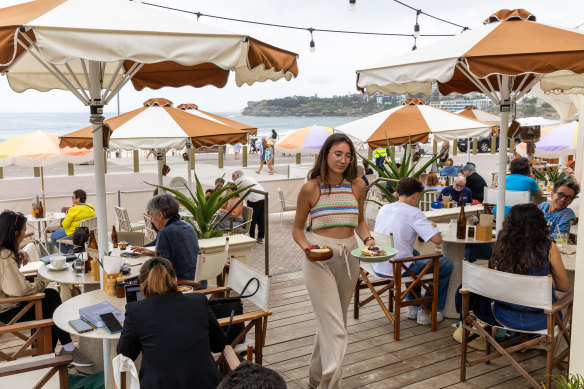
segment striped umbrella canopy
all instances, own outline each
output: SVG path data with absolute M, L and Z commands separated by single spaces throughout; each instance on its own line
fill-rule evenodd
M 299 129 L 292 132 L 276 143 L 275 147 L 282 150 L 294 150 L 298 152 L 305 151 L 312 151 L 319 150 L 322 146 L 325 140 L 333 133 L 333 128 L 321 126 L 315 124 L 311 126 Z
M 93 160 L 93 152 L 89 150 L 69 147 L 59 148 L 59 139 L 57 134 L 41 131 L 37 131 L 26 134 L 17 136 L 0 143 L 0 167 L 11 165 L 30 167 L 41 167 L 53 165 L 59 163 L 79 163 Z
M 188 103 L 184 104 L 181 104 L 176 107 L 179 109 L 185 111 L 194 115 L 199 116 L 206 119 L 215 121 L 228 126 L 234 128 L 248 132 L 251 135 L 257 135 L 257 127 L 246 124 L 229 119 L 215 114 L 200 110 L 196 104 Z
M 571 122 L 560 125 L 547 127 L 541 130 L 541 137 L 539 141 L 535 143 L 535 151 L 534 156 L 544 158 L 557 158 L 563 156 L 567 156 L 576 154 L 578 131 L 578 122 Z M 523 142 L 519 144 L 517 149 L 519 154 L 526 156 L 527 154 L 527 145 Z
M 500 116 L 495 114 L 480 110 L 475 106 L 469 105 L 471 106 L 467 106 L 462 110 L 455 113 L 459 115 L 468 118 L 474 119 L 491 124 L 495 126 L 498 126 L 500 122 Z

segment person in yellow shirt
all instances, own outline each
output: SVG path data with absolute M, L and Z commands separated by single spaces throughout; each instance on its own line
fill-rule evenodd
M 72 236 L 75 230 L 79 226 L 82 221 L 96 216 L 94 208 L 91 204 L 86 203 L 87 195 L 84 190 L 79 189 L 75 191 L 74 190 L 72 198 L 73 207 L 69 209 L 65 218 L 62 223 L 62 227 L 51 234 L 51 240 L 55 247 L 59 245 L 57 241 L 59 239 Z M 66 253 L 72 250 L 73 246 L 61 244 L 61 252 Z

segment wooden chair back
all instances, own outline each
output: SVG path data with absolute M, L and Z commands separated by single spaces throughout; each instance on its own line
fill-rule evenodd
M 505 190 L 505 206 L 512 206 L 520 204 L 525 204 L 531 202 L 531 193 L 528 191 L 517 191 Z M 483 203 L 497 204 L 497 195 L 498 189 L 494 188 L 484 187 L 484 198 Z
M 10 354 L 6 352 L 0 351 L 0 360 L 11 361 L 26 356 L 40 355 L 47 354 L 52 352 L 52 343 L 51 326 L 54 324 L 52 319 L 43 319 L 42 314 L 42 300 L 45 296 L 44 292 L 22 297 L 7 297 L 0 300 L 0 304 L 21 303 L 19 312 L 7 323 L 0 322 L 0 338 L 5 334 L 11 333 L 25 342 L 18 350 Z M 20 322 L 17 321 L 31 309 L 34 309 L 35 315 L 35 320 Z M 24 331 L 33 330 L 30 336 L 25 335 Z
M 463 261 L 462 278 L 462 310 L 463 324 L 462 328 L 460 381 L 466 381 L 466 368 L 487 362 L 500 357 L 505 357 L 516 370 L 535 388 L 543 388 L 540 379 L 536 380 L 527 370 L 513 359 L 511 354 L 540 344 L 544 346 L 546 358 L 545 387 L 550 388 L 553 368 L 563 364 L 569 355 L 571 342 L 571 324 L 573 301 L 573 291 L 552 303 L 553 281 L 551 276 L 531 276 L 508 273 L 486 268 Z M 521 334 L 510 340 L 500 343 L 496 341 L 492 335 L 491 326 L 478 321 L 477 317 L 470 313 L 470 293 L 508 303 L 543 309 L 543 314 L 547 315 L 547 328 L 535 331 L 502 327 Z M 467 344 L 478 336 L 484 337 L 487 341 L 485 354 L 472 360 L 468 358 Z
M 135 246 L 140 246 L 140 247 L 144 246 L 145 242 L 144 241 L 144 233 L 143 233 L 139 231 L 119 231 L 121 232 L 117 233 L 118 237 L 118 241 L 125 241 L 129 243 L 130 245 Z
M 68 366 L 72 361 L 72 355 L 55 356 L 53 353 L 48 355 L 36 356 L 10 362 L 5 362 L 0 364 L 0 387 L 5 388 L 40 388 L 44 387 L 53 388 L 68 389 Z M 52 378 L 57 374 L 56 379 Z

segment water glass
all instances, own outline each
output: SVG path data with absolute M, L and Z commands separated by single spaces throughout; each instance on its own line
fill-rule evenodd
M 448 231 L 450 235 L 452 235 L 456 234 L 457 228 L 457 220 L 455 219 L 451 219 L 448 226 Z
M 565 250 L 567 246 L 568 240 L 568 234 L 566 233 L 557 232 L 555 235 L 555 242 L 559 250 Z
M 75 276 L 79 276 L 80 277 L 84 275 L 85 265 L 84 261 L 80 258 L 79 257 L 74 261 L 73 265 L 73 269 Z

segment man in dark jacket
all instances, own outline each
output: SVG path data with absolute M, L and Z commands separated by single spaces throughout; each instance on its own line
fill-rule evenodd
M 466 187 L 470 189 L 472 193 L 472 198 L 482 203 L 484 198 L 484 189 L 487 185 L 483 177 L 476 173 L 476 168 L 474 163 L 469 162 L 465 165 L 461 171 L 466 177 Z
M 158 230 L 155 251 L 141 247 L 133 247 L 132 250 L 141 254 L 154 256 L 158 250 L 160 257 L 170 260 L 175 270 L 179 280 L 194 280 L 199 248 L 197 236 L 193 227 L 189 224 L 181 220 L 178 214 L 179 208 L 178 201 L 171 194 L 164 193 L 154 197 L 148 202 L 147 209 L 152 218 L 152 222 Z M 202 281 L 199 289 L 206 288 L 208 282 Z

